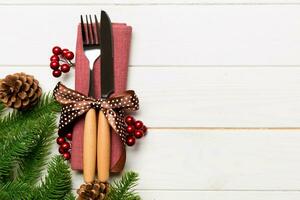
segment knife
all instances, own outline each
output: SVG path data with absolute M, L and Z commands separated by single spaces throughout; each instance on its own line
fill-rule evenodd
M 101 99 L 107 99 L 114 91 L 114 74 L 113 51 L 113 46 L 112 29 L 111 22 L 109 17 L 105 11 L 101 11 L 100 33 L 101 37 L 100 36 L 101 52 Z M 109 178 L 110 164 L 111 139 L 110 132 L 110 126 L 103 112 L 100 110 L 98 118 L 97 143 L 97 163 L 98 179 L 102 182 L 107 182 Z

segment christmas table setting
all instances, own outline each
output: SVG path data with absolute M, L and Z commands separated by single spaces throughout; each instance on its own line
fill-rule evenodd
M 101 18 L 98 13 L 79 16 L 79 24 L 75 28 L 77 32 L 76 47 L 74 51 L 57 45 L 52 48 L 49 58 L 49 73 L 57 83 L 50 93 L 46 93 L 42 90 L 43 80 L 37 80 L 33 75 L 20 72 L 8 74 L 0 79 L 0 90 L 1 114 L 3 114 L 0 125 L 4 126 L 6 122 L 20 121 L 20 126 L 27 125 L 22 120 L 36 116 L 43 119 L 47 116 L 51 122 L 49 133 L 37 134 L 38 139 L 29 138 L 25 135 L 15 136 L 11 138 L 3 138 L 3 152 L 8 152 L 8 156 L 0 161 L 3 165 L 0 179 L 3 185 L 0 189 L 0 197 L 6 198 L 43 199 L 49 198 L 66 199 L 140 199 L 139 195 L 133 191 L 139 176 L 134 172 L 125 172 L 122 177 L 114 177 L 115 181 L 110 184 L 111 180 L 110 175 L 117 175 L 123 172 L 126 161 L 126 148 L 131 147 L 147 134 L 147 126 L 140 120 L 135 119 L 133 111 L 137 111 L 139 107 L 138 95 L 132 90 L 127 90 L 128 66 L 132 33 L 132 27 L 124 23 L 111 23 L 109 16 L 105 11 L 101 11 Z M 36 186 L 37 179 L 32 180 L 35 184 L 31 187 L 26 178 L 22 180 L 22 175 L 33 168 L 22 164 L 31 161 L 40 162 L 39 167 L 32 174 L 38 178 L 42 170 L 47 167 L 46 156 L 50 151 L 54 141 L 57 145 L 54 149 L 61 155 L 56 155 L 48 166 L 48 176 L 42 180 L 42 186 Z M 11 150 L 9 146 L 10 142 L 21 142 L 22 136 L 29 140 L 39 141 L 41 153 L 37 154 L 37 159 L 28 157 L 33 148 L 38 149 L 38 147 L 31 147 L 23 142 Z M 71 183 L 71 176 L 82 176 L 82 184 Z M 60 168 L 65 170 L 63 175 L 59 178 L 54 172 Z M 19 187 L 20 191 L 17 195 L 9 192 L 12 187 Z M 18 173 L 8 171 L 17 168 L 23 169 Z M 75 195 L 70 189 L 74 186 L 78 188 Z M 23 187 L 29 190 L 28 194 L 24 197 Z M 90 50 L 95 50 L 93 59 L 90 58 Z M 7 176 L 7 172 L 12 173 L 12 177 Z M 56 132 L 56 139 L 51 133 Z M 13 162 L 13 156 L 17 160 Z M 17 129 L 16 133 L 21 130 Z

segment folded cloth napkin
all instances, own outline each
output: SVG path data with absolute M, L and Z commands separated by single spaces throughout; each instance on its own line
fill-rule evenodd
M 115 94 L 125 91 L 126 87 L 128 70 L 128 63 L 130 46 L 132 29 L 131 27 L 125 24 L 117 23 L 113 23 L 112 26 L 113 38 L 114 52 L 114 56 Z M 76 63 L 75 72 L 75 89 L 83 94 L 88 95 L 89 85 L 89 62 L 84 53 L 82 43 L 81 29 L 78 25 L 77 33 L 76 54 L 75 59 Z M 73 129 L 72 150 L 71 167 L 75 170 L 82 170 L 83 156 L 83 137 L 84 121 L 84 117 L 76 122 Z M 120 138 L 116 133 L 111 133 L 111 172 L 119 172 L 123 170 L 125 164 L 126 158 L 126 154 L 125 147 Z M 100 98 L 101 81 L 100 80 L 100 59 L 97 59 L 94 65 L 94 92 L 96 98 Z

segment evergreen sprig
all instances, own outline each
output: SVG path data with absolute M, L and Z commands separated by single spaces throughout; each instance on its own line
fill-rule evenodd
M 67 194 L 63 200 L 75 200 L 76 199 L 75 195 L 71 192 L 68 194 Z
M 3 103 L 0 102 L 0 117 L 4 111 L 5 107 Z
M 124 174 L 120 180 L 118 180 L 114 181 L 110 187 L 110 189 L 107 197 L 108 197 L 109 200 L 121 200 L 119 199 L 126 200 L 139 200 L 142 198 L 135 192 L 134 187 L 136 187 L 138 180 L 139 180 L 138 175 L 137 173 L 133 172 L 128 172 Z
M 71 173 L 69 168 L 66 164 L 64 160 L 61 156 L 55 156 L 50 164 L 49 163 L 48 170 L 48 175 L 45 179 L 42 184 L 38 189 L 37 200 L 39 199 L 48 200 L 59 199 L 63 199 L 68 195 L 71 190 Z
M 0 185 L 0 199 L 7 200 L 14 199 L 31 200 L 32 198 L 33 189 L 32 186 L 26 183 L 22 182 L 12 181 L 14 182 L 7 182 L 6 184 Z
M 69 167 L 60 156 L 54 157 L 48 166 L 48 174 L 41 184 L 43 171 L 47 164 L 47 159 L 51 152 L 50 149 L 53 140 L 56 127 L 56 115 L 59 110 L 60 106 L 53 100 L 52 96 L 48 94 L 43 96 L 40 101 L 33 109 L 24 111 L 15 111 L 7 115 L 0 117 L 0 153 L 4 156 L 0 156 L 0 199 L 8 200 L 13 199 L 31 200 L 64 199 L 68 200 L 74 197 L 71 193 L 71 173 Z M 4 106 L 0 103 L 0 114 L 3 114 Z
M 48 94 L 42 96 L 38 104 L 32 108 L 28 110 L 20 111 L 14 111 L 5 116 L 0 119 L 0 144 L 9 137 L 13 137 L 20 132 L 17 130 L 21 130 L 29 124 L 27 123 L 31 123 L 36 120 L 40 117 L 46 115 L 46 114 L 56 118 L 56 114 L 60 109 L 60 105 L 53 99 L 52 95 Z

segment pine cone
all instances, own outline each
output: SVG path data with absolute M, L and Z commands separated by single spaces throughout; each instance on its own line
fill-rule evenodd
M 4 103 L 7 107 L 11 107 L 16 109 L 23 110 L 29 108 L 34 105 L 38 102 L 39 98 L 42 94 L 42 90 L 39 86 L 39 82 L 32 76 L 24 73 L 16 73 L 11 75 L 7 75 L 4 79 L 0 79 L 0 101 Z
M 78 196 L 77 200 L 104 200 L 106 195 L 108 191 L 108 183 L 99 182 L 97 180 L 92 183 L 82 184 L 78 190 L 77 191 Z

